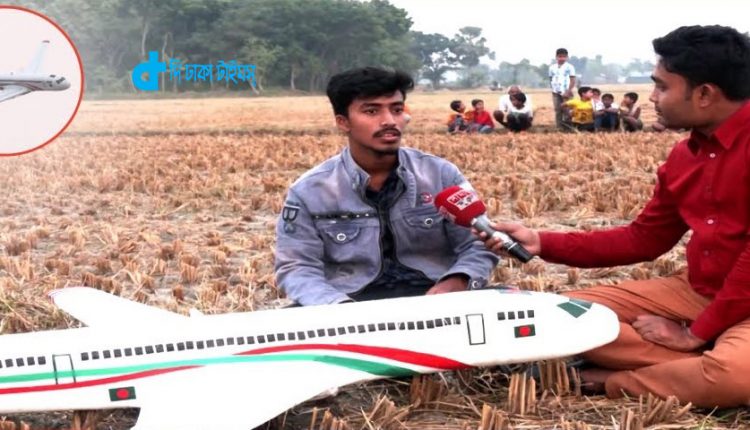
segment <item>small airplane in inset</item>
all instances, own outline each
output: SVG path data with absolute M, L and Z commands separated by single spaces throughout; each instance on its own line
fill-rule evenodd
M 348 384 L 376 379 L 571 356 L 615 340 L 620 328 L 615 313 L 603 306 L 554 294 L 505 289 L 491 289 L 353 303 L 290 308 L 206 316 L 194 310 L 189 317 L 121 298 L 95 289 L 74 286 L 49 293 L 55 304 L 88 327 L 0 336 L 0 414 L 37 411 L 141 408 L 135 430 L 160 430 L 251 429 L 313 397 Z
M 33 91 L 60 91 L 68 89 L 71 83 L 64 77 L 53 74 L 48 75 L 39 73 L 39 69 L 44 57 L 46 50 L 49 45 L 49 40 L 44 40 L 41 44 L 35 55 L 27 67 L 18 73 L 0 74 L 0 102 L 2 102 L 27 94 Z

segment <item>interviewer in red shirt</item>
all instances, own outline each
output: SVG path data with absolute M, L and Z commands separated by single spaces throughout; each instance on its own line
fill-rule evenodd
M 655 86 L 651 96 L 661 124 L 667 127 L 692 129 L 690 137 L 677 143 L 660 169 L 653 197 L 630 225 L 598 231 L 562 233 L 531 230 L 518 224 L 498 223 L 494 227 L 511 235 L 529 250 L 547 261 L 582 267 L 605 267 L 653 260 L 671 249 L 689 231 L 693 232 L 687 247 L 687 268 L 669 277 L 626 282 L 613 286 L 599 286 L 570 293 L 574 297 L 603 304 L 616 311 L 621 322 L 620 336 L 613 342 L 583 355 L 600 368 L 582 371 L 583 381 L 603 383 L 609 397 L 650 393 L 663 397 L 673 395 L 682 401 L 705 407 L 729 407 L 750 404 L 750 102 L 750 39 L 732 28 L 717 26 L 690 26 L 677 29 L 652 42 L 659 60 L 652 76 Z M 485 245 L 499 253 L 500 243 L 490 238 Z

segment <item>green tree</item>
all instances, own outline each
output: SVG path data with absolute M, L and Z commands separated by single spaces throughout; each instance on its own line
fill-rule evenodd
M 473 67 L 478 65 L 481 58 L 486 56 L 494 61 L 494 53 L 485 45 L 486 39 L 481 35 L 482 29 L 478 27 L 466 27 L 460 28 L 458 33 L 452 38 L 449 48 L 453 56 L 453 61 L 459 64 L 465 68 Z
M 434 88 L 439 88 L 447 72 L 453 70 L 468 69 L 478 66 L 481 58 L 488 57 L 494 60 L 494 53 L 485 44 L 487 39 L 481 36 L 482 29 L 478 27 L 463 27 L 450 39 L 440 33 L 427 34 L 420 32 L 413 32 L 412 52 L 416 55 L 422 65 L 420 72 L 420 77 L 431 81 Z M 486 78 L 479 78 L 476 74 L 479 68 L 463 73 L 463 77 L 473 76 L 468 80 L 475 84 L 477 80 L 484 82 Z
M 443 35 L 435 33 L 431 34 L 427 34 L 420 32 L 413 32 L 413 51 L 422 64 L 419 77 L 430 80 L 434 88 L 438 88 L 444 79 L 444 75 L 449 71 L 455 69 L 456 65 L 455 59 L 450 49 L 451 47 L 450 39 Z

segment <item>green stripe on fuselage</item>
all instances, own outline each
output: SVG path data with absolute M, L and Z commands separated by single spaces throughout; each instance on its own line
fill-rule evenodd
M 107 368 L 71 370 L 57 372 L 56 376 L 54 372 L 37 373 L 9 376 L 0 376 L 0 384 L 48 380 L 54 381 L 55 377 L 60 378 L 70 378 L 74 376 L 78 378 L 98 376 L 116 376 L 140 372 L 190 366 L 204 366 L 222 364 L 230 364 L 260 362 L 315 361 L 347 368 L 385 377 L 394 377 L 411 375 L 417 373 L 407 368 L 372 361 L 327 355 L 305 354 L 266 354 L 268 355 L 231 356 L 185 360 Z

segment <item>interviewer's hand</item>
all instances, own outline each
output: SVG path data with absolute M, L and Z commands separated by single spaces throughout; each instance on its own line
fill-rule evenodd
M 461 276 L 451 276 L 437 283 L 426 292 L 426 295 L 448 293 L 450 292 L 463 291 L 467 290 L 468 286 L 468 281 L 465 277 Z
M 538 255 L 541 250 L 541 245 L 538 231 L 527 228 L 520 224 L 515 223 L 493 222 L 491 225 L 493 229 L 506 233 L 512 237 L 532 255 Z M 485 244 L 487 248 L 496 254 L 506 256 L 507 254 L 502 247 L 502 242 L 498 239 L 489 237 L 484 233 L 473 229 L 473 233 L 479 237 Z
M 695 350 L 707 342 L 693 335 L 689 328 L 666 318 L 654 315 L 640 315 L 632 324 L 633 328 L 640 334 L 643 339 L 666 347 L 672 350 L 685 352 Z

